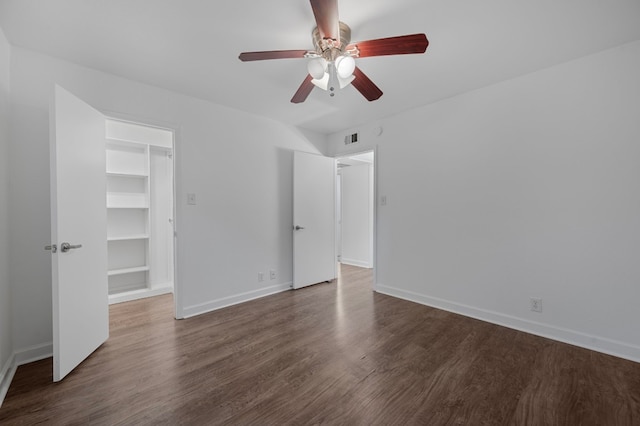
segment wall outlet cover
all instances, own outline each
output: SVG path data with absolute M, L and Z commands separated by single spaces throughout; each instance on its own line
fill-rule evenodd
M 540 298 L 530 298 L 530 307 L 531 311 L 536 312 L 542 312 L 542 299 Z

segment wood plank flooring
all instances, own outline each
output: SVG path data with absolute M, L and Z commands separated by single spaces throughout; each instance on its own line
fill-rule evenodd
M 52 359 L 19 367 L 0 412 L 0 424 L 103 425 L 217 425 L 277 425 L 336 424 L 359 425 L 640 425 L 640 364 L 627 361 L 372 292 L 370 270 L 343 266 L 337 283 L 322 284 L 299 290 L 286 292 L 186 320 L 174 321 L 171 295 L 110 306 L 111 339 L 60 383 L 52 383 Z

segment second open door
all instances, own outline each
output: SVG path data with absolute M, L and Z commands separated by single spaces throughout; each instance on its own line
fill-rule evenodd
M 293 288 L 297 289 L 310 285 L 334 279 L 336 275 L 335 230 L 335 188 L 336 164 L 335 159 L 313 154 L 298 152 L 294 152 L 293 237 Z

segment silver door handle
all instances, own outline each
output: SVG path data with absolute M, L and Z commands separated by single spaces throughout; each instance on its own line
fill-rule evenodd
M 82 245 L 81 244 L 73 245 L 67 242 L 63 242 L 61 245 L 61 252 L 65 253 L 71 250 L 72 249 L 77 249 L 82 247 Z
M 56 253 L 57 251 L 57 245 L 53 244 L 52 245 L 48 245 L 43 248 L 46 250 L 51 250 L 52 253 Z
M 296 230 L 300 230 L 305 229 L 304 227 L 297 225 L 293 228 Z

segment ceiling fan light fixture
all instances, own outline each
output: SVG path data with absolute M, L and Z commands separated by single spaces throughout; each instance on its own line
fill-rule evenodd
M 326 74 L 327 66 L 327 61 L 323 58 L 314 58 L 308 62 L 308 66 L 307 66 L 309 74 L 316 80 L 322 80 Z
M 344 56 L 340 56 L 336 59 L 335 64 L 336 69 L 338 76 L 344 79 L 348 79 L 351 75 L 352 76 L 355 69 L 355 61 L 353 57 L 348 55 Z
M 429 43 L 425 34 L 421 33 L 367 40 L 351 43 L 351 31 L 348 25 L 339 21 L 337 0 L 310 0 L 316 26 L 312 32 L 313 50 L 278 50 L 247 52 L 242 52 L 238 58 L 242 61 L 257 61 L 271 59 L 288 59 L 303 58 L 310 59 L 307 64 L 308 73 L 291 100 L 292 103 L 298 104 L 305 101 L 315 86 L 329 92 L 329 96 L 335 96 L 337 87 L 343 88 L 353 82 L 353 87 L 370 102 L 379 99 L 383 93 L 355 64 L 355 58 L 425 53 Z
M 337 79 L 339 83 L 340 89 L 342 89 L 350 84 L 355 78 L 355 76 L 353 75 L 351 75 L 346 78 L 341 77 L 338 73 L 337 78 Z
M 330 74 L 326 71 L 322 76 L 322 77 L 317 79 L 315 78 L 311 80 L 311 83 L 325 91 L 328 90 L 329 83 L 330 79 Z

